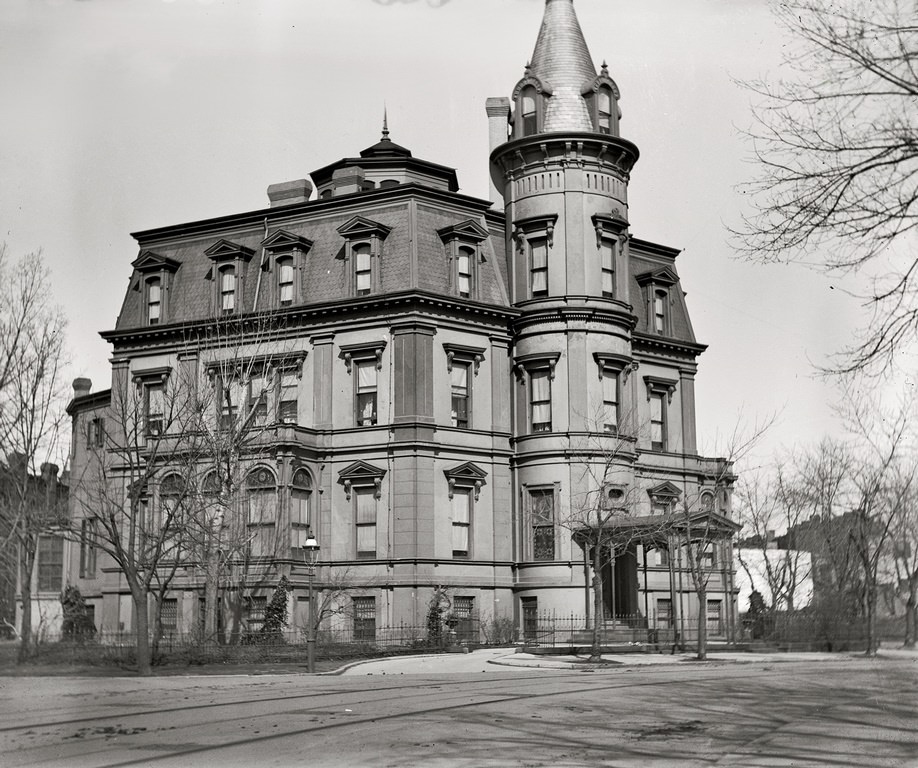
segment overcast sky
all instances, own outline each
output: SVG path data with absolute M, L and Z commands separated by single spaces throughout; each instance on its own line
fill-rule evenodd
M 109 350 L 97 332 L 113 328 L 138 249 L 129 232 L 267 207 L 266 186 L 299 177 L 377 142 L 386 103 L 392 138 L 421 158 L 457 168 L 463 193 L 488 197 L 486 97 L 509 96 L 532 52 L 545 3 L 538 0 L 1 0 L 0 22 L 0 235 L 15 256 L 42 248 L 53 271 L 53 292 L 68 316 L 73 375 L 89 375 L 96 390 L 109 386 Z M 814 376 L 812 367 L 848 341 L 859 318 L 858 303 L 842 290 L 857 287 L 794 266 L 753 266 L 734 260 L 724 224 L 737 221 L 742 201 L 734 186 L 753 173 L 738 128 L 749 125 L 749 97 L 733 80 L 776 74 L 784 39 L 761 0 L 576 0 L 575 6 L 597 67 L 605 60 L 621 90 L 622 134 L 642 150 L 629 187 L 632 235 L 684 249 L 677 262 L 698 340 L 711 348 L 701 357 L 697 387 L 699 436 L 702 449 L 713 451 L 743 411 L 747 420 L 772 412 L 782 414 L 767 443 L 772 447 L 808 441 L 838 429 L 831 412 L 834 389 Z

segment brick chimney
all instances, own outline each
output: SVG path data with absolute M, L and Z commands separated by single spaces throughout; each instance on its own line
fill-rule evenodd
M 274 184 L 268 187 L 267 192 L 271 208 L 307 202 L 312 192 L 313 188 L 312 184 L 306 179 L 300 179 L 292 181 Z

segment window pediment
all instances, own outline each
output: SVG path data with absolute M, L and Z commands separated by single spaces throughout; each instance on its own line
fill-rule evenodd
M 675 380 L 654 376 L 648 375 L 643 377 L 645 383 L 647 394 L 647 400 L 649 401 L 653 393 L 665 393 L 670 404 L 674 395 L 677 383 Z
M 560 353 L 554 352 L 552 353 L 533 353 L 516 357 L 514 363 L 514 367 L 521 382 L 524 380 L 524 373 L 529 370 L 540 368 L 548 368 L 549 372 L 549 377 L 553 382 L 555 375 L 555 369 L 557 362 L 560 357 Z
M 379 341 L 345 345 L 340 346 L 340 355 L 345 362 L 348 372 L 351 373 L 352 369 L 352 362 L 355 360 L 368 359 L 375 359 L 377 370 L 382 370 L 382 354 L 386 346 L 386 341 L 382 340 Z
M 458 240 L 473 243 L 479 243 L 488 238 L 491 234 L 474 220 L 468 219 L 468 220 L 439 229 L 437 233 L 444 243 L 454 240 Z
M 478 375 L 480 363 L 484 360 L 485 349 L 465 345 L 449 343 L 444 343 L 443 347 L 447 357 L 447 368 L 448 372 L 452 371 L 454 361 L 465 362 L 469 362 L 473 364 L 474 375 Z
M 385 239 L 391 231 L 391 228 L 381 223 L 370 220 L 360 216 L 354 216 L 336 230 L 344 238 L 351 240 L 374 236 L 380 239 Z
M 454 495 L 454 488 L 459 487 L 474 488 L 474 493 L 475 501 L 478 501 L 481 487 L 486 484 L 486 479 L 487 473 L 472 462 L 467 462 L 444 470 L 444 474 L 447 480 L 449 489 L 449 498 L 452 499 Z
M 639 367 L 640 363 L 625 355 L 615 353 L 603 352 L 594 352 L 593 357 L 599 369 L 599 377 L 602 378 L 602 374 L 603 368 L 610 367 L 620 371 L 624 374 L 625 382 L 632 371 L 636 371 Z
M 351 499 L 351 488 L 357 486 L 372 486 L 374 490 L 374 495 L 377 500 L 381 497 L 381 483 L 386 474 L 386 470 L 381 469 L 362 461 L 357 461 L 339 472 L 338 482 L 342 484 L 345 490 L 347 500 Z
M 554 228 L 558 218 L 558 214 L 550 214 L 550 215 L 527 217 L 513 222 L 513 237 L 517 240 L 518 247 L 522 248 L 527 238 L 531 238 L 544 236 L 547 241 L 549 247 L 553 247 L 553 236 Z
M 165 384 L 172 372 L 172 368 L 168 366 L 161 366 L 155 368 L 136 370 L 132 372 L 132 379 L 135 384 L 156 384 L 158 383 Z
M 673 269 L 669 267 L 664 267 L 660 269 L 640 274 L 635 277 L 639 285 L 643 286 L 650 284 L 665 286 L 670 286 L 675 284 L 679 281 L 679 277 Z
M 667 481 L 649 489 L 647 492 L 652 502 L 657 502 L 663 504 L 670 504 L 676 501 L 681 497 L 682 493 L 681 489 L 671 482 Z
M 528 86 L 533 87 L 540 95 L 551 96 L 553 93 L 553 88 L 549 82 L 544 81 L 533 75 L 527 67 L 526 75 L 519 81 L 515 87 L 511 97 L 513 101 L 517 101 L 522 90 Z
M 269 253 L 273 254 L 283 252 L 298 250 L 307 253 L 313 246 L 313 241 L 301 236 L 293 234 L 285 230 L 278 230 L 270 235 L 261 242 L 262 247 Z
M 141 273 L 161 272 L 164 271 L 173 273 L 177 271 L 182 263 L 175 260 L 149 250 L 143 250 L 138 257 L 132 264 L 135 270 Z
M 247 262 L 251 259 L 254 254 L 254 250 L 236 243 L 234 243 L 225 239 L 221 239 L 205 250 L 205 255 L 214 262 L 220 262 L 238 259 Z

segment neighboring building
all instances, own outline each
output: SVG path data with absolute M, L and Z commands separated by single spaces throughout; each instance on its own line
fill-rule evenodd
M 401 623 L 422 627 L 436 586 L 447 587 L 467 637 L 476 617 L 513 616 L 519 627 L 546 613 L 583 615 L 590 608 L 586 554 L 577 543 L 576 510 L 589 495 L 607 494 L 642 532 L 603 574 L 607 615 L 666 621 L 698 615 L 667 520 L 683 509 L 720 535 L 710 554 L 707 622 L 719 634 L 734 624 L 730 463 L 697 456 L 694 391 L 697 358 L 705 348 L 695 340 L 672 249 L 629 234 L 627 186 L 639 150 L 619 135 L 619 89 L 606 70 L 594 68 L 570 0 L 548 0 L 534 53 L 511 97 L 487 101 L 495 205 L 460 193 L 455 170 L 415 157 L 387 135 L 357 156 L 321 167 L 307 180 L 269 186 L 270 208 L 135 233 L 139 251 L 115 330 L 102 334 L 113 346 L 112 390 L 92 394 L 81 379 L 69 410 L 74 420 L 73 476 L 88 478 L 115 418 L 111 409 L 131 391 L 142 402 L 148 440 L 168 432 L 166 394 L 187 387 L 213 391 L 212 422 L 215 432 L 243 422 L 255 434 L 240 453 L 246 512 L 247 557 L 263 577 L 246 598 L 249 627 L 255 626 L 278 575 L 289 576 L 295 625 L 305 619 L 306 574 L 300 549 L 309 530 L 322 547 L 316 588 L 325 591 L 347 579 L 349 610 L 328 623 L 348 623 L 364 639 Z M 96 562 L 87 538 L 69 574 L 92 604 L 100 631 L 131 629 L 131 609 L 123 579 L 101 555 Z M 201 621 L 204 568 L 191 560 L 176 572 L 165 607 L 168 627 L 187 632 Z M 83 481 L 73 504 L 74 526 L 93 529 L 91 489 Z M 143 491 L 162 515 L 170 467 Z M 220 492 L 202 457 L 200 488 Z M 598 480 L 586 479 L 603 461 L 609 465 Z
M 2 502 L 12 512 L 11 517 L 27 520 L 24 527 L 21 521 L 17 528 L 36 532 L 37 544 L 30 585 L 31 627 L 35 639 L 39 641 L 60 639 L 62 625 L 62 608 L 60 599 L 69 574 L 68 553 L 64 533 L 68 500 L 68 477 L 66 472 L 59 476 L 59 467 L 51 463 L 42 463 L 39 474 L 31 474 L 23 458 L 9 456 L 6 464 L 0 463 L 0 493 L 3 497 Z M 18 557 L 14 557 L 5 562 L 3 578 L 4 583 L 12 585 L 12 589 L 3 591 L 13 596 L 13 614 L 3 614 L 20 632 L 22 625 L 22 595 Z M 9 529 L 5 533 L 15 544 L 22 538 Z M 10 551 L 18 554 L 19 546 L 11 546 Z M 5 604 L 9 597 L 4 595 Z

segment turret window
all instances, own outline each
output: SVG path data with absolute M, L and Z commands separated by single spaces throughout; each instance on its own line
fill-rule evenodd
M 552 427 L 551 394 L 551 374 L 548 368 L 534 370 L 530 372 L 530 404 L 531 426 L 532 432 L 544 432 L 551 431 Z
M 529 245 L 530 253 L 530 293 L 532 298 L 547 296 L 548 292 L 548 245 L 546 240 L 542 238 L 530 241 Z
M 615 243 L 608 239 L 602 239 L 600 245 L 601 270 L 602 274 L 602 296 L 610 298 L 614 296 L 614 263 Z

